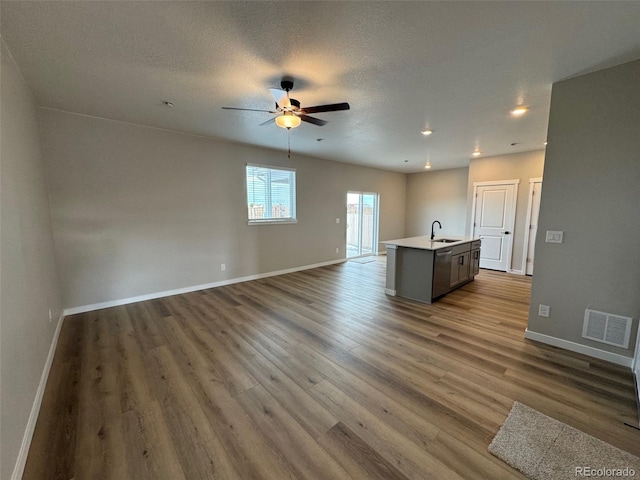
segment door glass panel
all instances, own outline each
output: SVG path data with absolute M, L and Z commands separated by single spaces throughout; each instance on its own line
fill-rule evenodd
M 360 231 L 359 227 L 360 219 L 359 221 L 360 213 L 360 194 L 348 193 L 347 196 L 347 258 L 361 255 L 360 254 Z
M 346 254 L 347 258 L 375 254 L 377 243 L 377 222 L 378 194 L 372 193 L 363 193 L 349 192 L 347 195 L 347 237 Z
M 375 204 L 376 196 L 372 194 L 362 194 L 362 210 L 361 233 L 361 255 L 372 254 L 374 245 L 375 209 Z

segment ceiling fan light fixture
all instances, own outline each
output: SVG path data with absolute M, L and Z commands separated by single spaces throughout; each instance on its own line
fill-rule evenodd
M 301 119 L 297 116 L 289 112 L 285 112 L 284 114 L 275 118 L 275 121 L 278 126 L 282 128 L 289 129 L 298 127 L 301 123 Z

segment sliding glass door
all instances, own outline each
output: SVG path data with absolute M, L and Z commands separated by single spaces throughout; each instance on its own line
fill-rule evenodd
M 347 258 L 376 254 L 377 250 L 378 224 L 378 193 L 347 192 Z

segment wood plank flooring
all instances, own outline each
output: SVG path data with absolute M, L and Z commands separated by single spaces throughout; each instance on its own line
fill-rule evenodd
M 525 477 L 488 453 L 486 448 L 516 400 L 639 456 L 640 433 L 622 424 L 637 421 L 631 372 L 598 360 L 524 340 L 530 289 L 530 278 L 483 270 L 473 282 L 430 306 L 384 295 L 384 257 L 366 265 L 353 262 L 72 316 L 65 319 L 23 479 L 173 479 L 521 479 Z

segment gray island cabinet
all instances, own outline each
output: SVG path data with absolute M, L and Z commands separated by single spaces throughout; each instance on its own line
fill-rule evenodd
M 387 255 L 386 286 L 385 291 L 388 295 L 399 296 L 429 304 L 449 292 L 473 280 L 479 269 L 480 250 L 481 240 L 469 237 L 451 236 L 438 238 L 431 240 L 427 235 L 381 242 L 386 245 Z

